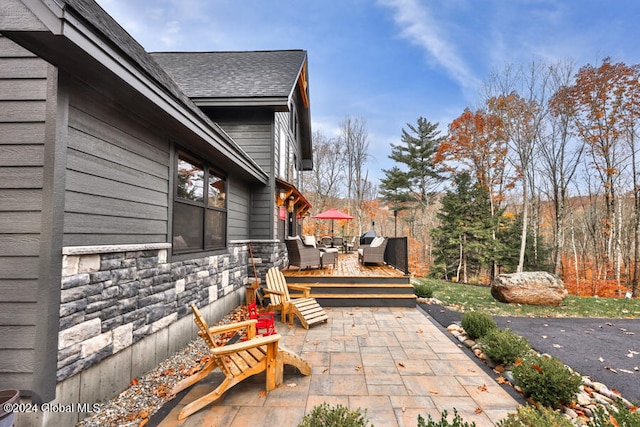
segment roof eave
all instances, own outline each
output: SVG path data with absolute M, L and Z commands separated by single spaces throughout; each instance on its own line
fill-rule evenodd
M 169 94 L 163 87 L 132 63 L 130 59 L 111 47 L 109 43 L 101 42 L 103 36 L 84 24 L 78 17 L 74 16 L 73 9 L 67 7 L 63 8 L 55 2 L 43 2 L 36 0 L 25 0 L 24 3 L 29 9 L 47 28 L 53 35 L 65 37 L 81 50 L 106 67 L 113 73 L 127 83 L 143 96 L 208 143 L 214 148 L 257 181 L 264 184 L 269 182 L 268 174 L 221 129 L 214 123 L 196 115 L 181 101 Z M 47 51 L 46 46 L 42 46 L 40 50 L 35 53 L 55 64 Z M 18 39 L 20 33 L 13 33 Z
M 301 101 L 301 105 L 297 104 L 299 111 L 299 116 L 301 128 L 300 136 L 301 152 L 301 161 L 303 170 L 308 171 L 313 169 L 313 153 L 309 94 L 308 81 L 308 61 L 306 51 L 300 66 L 291 90 L 288 97 L 288 103 L 292 104 L 294 99 L 297 95 Z
M 266 108 L 275 111 L 289 111 L 289 103 L 287 97 L 206 97 L 196 98 L 191 98 L 195 105 L 199 107 L 257 107 Z

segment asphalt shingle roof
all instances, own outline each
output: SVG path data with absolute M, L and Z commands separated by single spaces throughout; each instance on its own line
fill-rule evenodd
M 94 1 L 80 0 L 58 0 L 79 12 L 84 19 L 92 26 L 102 33 L 115 47 L 123 52 L 139 65 L 144 72 L 153 79 L 157 81 L 161 86 L 175 97 L 180 100 L 195 113 L 201 117 L 205 117 L 199 110 L 179 88 L 167 72 L 154 61 L 149 54 L 143 47 Z
M 299 74 L 306 59 L 306 50 L 278 50 L 273 51 L 209 52 L 160 52 L 151 54 L 154 59 L 166 70 L 190 98 L 231 98 L 288 97 L 295 86 Z

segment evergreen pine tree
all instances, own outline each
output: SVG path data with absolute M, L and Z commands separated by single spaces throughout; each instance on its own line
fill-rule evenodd
M 392 151 L 388 158 L 406 166 L 406 172 L 396 168 L 398 173 L 405 174 L 411 195 L 424 208 L 431 200 L 435 186 L 443 179 L 439 173 L 433 162 L 433 158 L 444 138 L 437 129 L 438 123 L 433 124 L 421 116 L 417 121 L 417 126 L 407 124 L 408 130 L 403 129 L 401 137 L 402 145 L 391 144 Z M 389 170 L 384 172 L 389 174 Z
M 485 189 L 473 182 L 469 173 L 465 172 L 455 176 L 454 181 L 455 188 L 447 192 L 442 201 L 442 207 L 437 216 L 441 223 L 439 228 L 432 230 L 432 234 L 436 256 L 435 262 L 436 266 L 435 271 L 443 273 L 443 277 L 447 279 L 454 277 L 458 280 L 467 282 L 472 275 L 479 275 L 485 269 L 490 268 L 492 262 L 500 251 L 499 242 L 493 238 L 492 232 L 495 228 L 494 220 L 490 213 L 490 207 Z

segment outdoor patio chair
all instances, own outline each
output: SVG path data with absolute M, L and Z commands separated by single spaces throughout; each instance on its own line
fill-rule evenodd
M 361 246 L 358 250 L 358 257 L 359 261 L 363 264 L 370 263 L 384 263 L 384 255 L 388 240 L 387 238 L 381 237 L 375 237 L 372 241 L 370 245 Z
M 263 337 L 256 337 L 255 319 L 210 328 L 196 305 L 191 305 L 194 316 L 194 320 L 200 330 L 198 334 L 209 346 L 211 357 L 202 369 L 193 375 L 177 383 L 171 391 L 174 395 L 205 378 L 218 367 L 225 376 L 223 382 L 211 392 L 187 404 L 179 413 L 178 419 L 182 420 L 209 404 L 220 398 L 226 391 L 249 377 L 262 372 L 266 372 L 266 393 L 283 383 L 283 366 L 287 364 L 295 367 L 304 375 L 311 375 L 311 366 L 308 362 L 289 350 L 278 345 L 281 336 L 277 334 Z M 246 329 L 247 340 L 223 346 L 217 345 L 214 336 L 219 334 L 242 330 Z
M 334 237 L 333 240 L 333 247 L 339 249 L 343 248 L 343 244 L 344 240 L 342 237 Z
M 323 268 L 328 265 L 333 264 L 335 268 L 337 265 L 339 249 L 332 247 L 327 247 L 320 242 L 316 243 L 314 236 L 302 236 L 303 245 L 306 247 L 311 247 L 316 248 L 320 250 L 320 267 Z
M 277 267 L 273 267 L 268 270 L 266 278 L 266 283 L 264 291 L 269 295 L 269 304 L 266 310 L 281 310 L 282 322 L 286 323 L 287 316 L 289 316 L 288 324 L 293 325 L 294 314 L 298 318 L 305 329 L 309 329 L 310 326 L 321 322 L 327 322 L 328 316 L 315 299 L 310 297 L 310 288 L 305 286 L 290 284 L 288 285 L 284 276 Z M 290 298 L 289 289 L 295 290 L 303 292 L 303 298 Z
M 350 242 L 345 241 L 344 244 L 344 249 L 346 253 L 348 253 L 352 252 L 355 248 L 358 238 L 357 236 L 353 236 Z
M 299 270 L 303 268 L 312 267 L 316 266 L 321 268 L 321 254 L 319 249 L 309 246 L 304 245 L 301 239 L 297 236 L 294 238 L 289 238 L 285 239 L 285 242 L 287 249 L 289 261 L 289 268 L 292 266 L 298 266 Z

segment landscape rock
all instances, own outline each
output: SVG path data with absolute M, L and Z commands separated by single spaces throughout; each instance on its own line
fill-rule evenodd
M 491 287 L 491 294 L 498 301 L 506 303 L 515 303 L 533 305 L 559 306 L 568 294 L 561 279 L 546 272 L 525 272 L 521 273 L 503 274 L 497 276 L 492 282 Z

